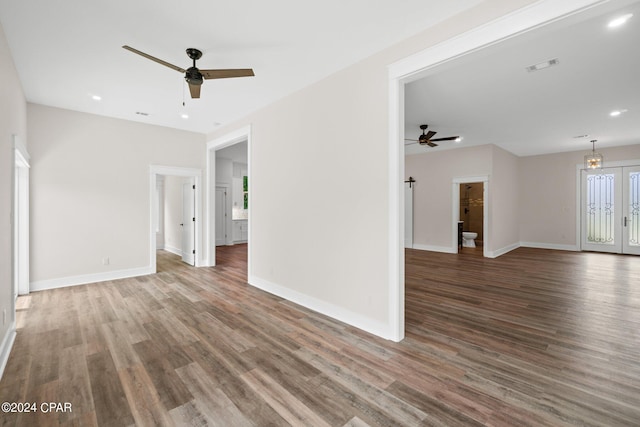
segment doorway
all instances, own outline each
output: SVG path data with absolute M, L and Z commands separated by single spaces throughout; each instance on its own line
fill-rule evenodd
M 459 242 L 459 221 L 468 221 L 467 224 L 463 224 L 463 231 L 468 231 L 478 233 L 476 240 L 476 251 L 481 252 L 483 256 L 487 256 L 489 249 L 490 230 L 488 225 L 489 211 L 489 175 L 466 177 L 454 178 L 452 188 L 452 244 L 454 248 Z M 465 207 L 469 210 L 465 216 Z M 475 200 L 464 200 L 468 197 Z M 464 204 L 473 206 L 463 206 Z
M 405 121 L 404 100 L 405 85 L 422 77 L 432 69 L 453 59 L 578 12 L 601 3 L 601 0 L 579 0 L 569 3 L 561 3 L 551 0 L 541 0 L 525 8 L 518 10 L 497 20 L 467 32 L 391 64 L 388 68 L 389 86 L 388 92 L 389 106 L 389 186 L 390 190 L 389 207 L 389 269 L 388 330 L 386 336 L 395 341 L 403 340 L 405 333 L 405 285 L 404 278 L 405 270 L 404 241 L 404 191 L 400 184 L 405 175 L 404 156 Z M 457 241 L 457 226 L 456 228 L 453 241 Z M 484 247 L 487 246 L 485 229 Z M 489 199 L 485 193 L 485 200 Z
M 462 224 L 462 233 L 475 233 L 474 239 L 467 239 L 469 243 L 463 241 L 463 247 L 467 247 L 471 248 L 482 247 L 484 228 L 483 224 L 484 220 L 484 186 L 482 182 L 473 182 L 469 183 L 461 183 L 459 189 L 460 194 L 459 201 L 459 220 Z
M 13 216 L 13 247 L 14 255 L 13 276 L 14 286 L 13 288 L 14 300 L 20 295 L 27 295 L 29 292 L 29 171 L 30 167 L 29 160 L 30 159 L 26 149 L 20 141 L 17 136 L 14 136 L 14 191 Z
M 202 230 L 200 217 L 202 196 L 201 189 L 201 177 L 202 173 L 199 169 L 151 165 L 150 170 L 150 220 L 149 265 L 150 275 L 157 272 L 156 252 L 158 248 L 165 248 L 174 241 L 180 240 L 180 244 L 174 246 L 174 252 L 179 254 L 189 264 L 197 267 L 203 265 L 201 254 L 202 250 L 201 238 Z M 164 208 L 166 196 L 166 188 L 172 181 L 176 181 L 179 202 L 172 204 L 179 206 L 177 213 L 172 214 L 175 219 L 171 220 L 180 230 L 173 233 L 181 236 L 170 241 L 169 236 L 164 233 L 164 222 L 169 221 L 165 214 Z M 187 245 L 192 248 L 184 253 L 182 240 L 186 238 Z M 185 231 L 190 235 L 184 236 Z
M 195 227 L 196 223 L 195 206 L 195 182 L 193 177 L 189 177 L 166 175 L 159 175 L 156 180 L 157 190 L 156 206 L 157 212 L 155 216 L 156 232 L 156 249 L 163 250 L 179 256 L 182 261 L 191 266 L 195 266 Z
M 209 191 L 207 192 L 206 213 L 208 230 L 206 234 L 207 265 L 214 266 L 218 264 L 216 255 L 218 246 L 223 246 L 222 240 L 223 226 L 226 239 L 224 245 L 233 245 L 240 243 L 245 246 L 248 282 L 251 276 L 251 213 L 253 184 L 251 174 L 251 126 L 246 126 L 209 142 L 207 146 L 207 179 Z M 244 158 L 237 158 L 229 152 L 241 151 L 243 146 Z M 223 200 L 219 187 L 226 187 L 226 198 Z M 227 219 L 222 222 L 220 216 Z M 217 158 L 226 159 L 221 162 Z M 218 206 L 224 202 L 224 207 Z
M 606 167 L 600 170 L 581 170 L 581 250 L 592 251 L 640 255 L 640 166 Z

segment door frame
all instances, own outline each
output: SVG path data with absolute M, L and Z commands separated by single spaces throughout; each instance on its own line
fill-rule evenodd
M 14 186 L 13 227 L 13 284 L 12 291 L 16 295 L 25 295 L 29 294 L 29 221 L 30 216 L 29 211 L 29 183 L 30 157 L 26 148 L 17 135 L 13 135 L 14 143 Z
M 489 201 L 489 175 L 484 175 L 482 176 L 454 177 L 452 184 L 452 247 L 457 248 L 458 247 L 458 222 L 460 219 L 460 184 L 483 183 L 483 257 L 487 257 L 489 245 L 490 235 L 488 231 Z M 459 251 L 456 249 L 455 253 Z
M 585 170 L 584 164 L 576 164 L 576 235 L 575 247 L 577 251 L 582 251 L 582 220 L 583 222 L 582 213 L 582 171 Z M 611 161 L 607 161 L 604 164 L 604 168 L 611 168 L 640 166 L 640 159 L 630 159 L 632 160 Z
M 155 213 L 158 208 L 158 202 L 156 188 L 158 177 L 162 175 L 176 176 L 188 178 L 193 178 L 196 186 L 195 195 L 195 228 L 194 243 L 196 250 L 194 261 L 195 267 L 203 266 L 201 237 L 202 231 L 200 216 L 202 211 L 201 207 L 202 193 L 202 172 L 200 169 L 179 167 L 158 165 L 150 165 L 149 194 L 150 207 L 149 224 L 149 269 L 152 275 L 157 272 L 156 257 L 156 232 L 157 226 Z
M 640 224 L 636 225 L 631 218 L 631 226 L 628 225 L 628 218 L 633 215 L 630 211 L 631 205 L 630 189 L 632 188 L 630 178 L 632 174 L 640 174 L 640 164 L 622 168 L 623 182 L 622 188 L 623 196 L 622 200 L 623 202 L 622 217 L 624 217 L 622 231 L 622 253 L 625 254 L 640 255 L 640 246 L 637 245 L 633 246 L 630 244 L 631 232 L 631 227 L 638 228 Z M 636 186 L 639 185 L 640 176 L 636 176 Z M 636 221 L 640 219 L 636 217 Z
M 599 5 L 607 3 L 607 0 L 568 0 L 561 2 L 553 0 L 541 0 L 517 10 L 389 65 L 388 70 L 388 124 L 388 163 L 389 167 L 388 184 L 389 191 L 388 212 L 388 234 L 389 238 L 388 259 L 388 329 L 384 337 L 394 341 L 401 341 L 405 335 L 404 228 L 404 189 L 403 184 L 405 173 L 404 150 L 404 89 L 406 84 L 425 76 L 427 72 L 435 67 L 464 55 L 534 29 L 557 20 L 586 10 Z
M 207 143 L 206 168 L 206 181 L 208 185 L 208 190 L 206 194 L 205 211 L 206 222 L 205 227 L 206 265 L 211 266 L 216 266 L 215 212 L 216 162 L 216 151 L 247 140 L 247 161 L 248 193 L 253 195 L 252 162 L 252 125 L 247 125 L 223 135 Z M 249 203 L 248 210 L 248 236 L 247 243 L 249 248 L 251 247 L 252 207 L 253 203 Z M 252 269 L 252 262 L 251 251 L 248 249 L 247 258 L 247 273 L 250 278 Z

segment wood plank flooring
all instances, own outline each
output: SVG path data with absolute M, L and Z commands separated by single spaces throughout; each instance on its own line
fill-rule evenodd
M 18 335 L 0 386 L 0 402 L 48 402 L 71 402 L 73 412 L 0 413 L 0 425 L 42 425 L 115 426 L 138 425 L 302 426 L 640 426 L 640 257 L 520 248 L 496 259 L 485 259 L 472 250 L 456 255 L 407 250 L 406 339 L 400 343 L 385 341 L 246 285 L 246 245 L 219 248 L 217 268 L 191 268 L 169 253 L 159 251 L 157 275 L 37 292 L 19 299 Z

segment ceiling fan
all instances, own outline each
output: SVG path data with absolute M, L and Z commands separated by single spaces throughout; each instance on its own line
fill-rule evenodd
M 433 139 L 437 132 L 429 130 L 425 135 L 425 132 L 429 125 L 424 124 L 419 126 L 422 131 L 422 133 L 417 140 L 413 139 L 405 139 L 406 141 L 410 141 L 417 142 L 421 145 L 427 145 L 430 147 L 435 147 L 439 145 L 434 142 L 436 141 L 448 141 L 452 140 L 459 141 L 461 137 L 457 136 L 447 137 L 441 138 L 437 138 Z
M 204 79 L 217 79 L 224 78 L 245 77 L 254 76 L 253 69 L 221 69 L 199 70 L 196 66 L 196 60 L 201 59 L 202 53 L 200 50 L 193 48 L 186 49 L 186 53 L 193 61 L 193 66 L 185 70 L 184 69 L 152 56 L 124 44 L 123 48 L 153 61 L 182 73 L 185 73 L 185 79 L 189 86 L 190 93 L 192 98 L 200 98 L 200 90 Z

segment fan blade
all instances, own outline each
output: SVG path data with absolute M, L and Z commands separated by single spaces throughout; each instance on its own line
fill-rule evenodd
M 191 98 L 195 99 L 200 98 L 200 95 L 201 85 L 195 84 L 189 84 L 189 88 L 191 96 Z
M 432 139 L 429 141 L 446 141 L 455 140 L 459 138 L 459 136 L 454 136 L 452 137 L 446 137 L 442 138 Z
M 255 75 L 252 69 L 220 69 L 216 70 L 200 70 L 200 72 L 205 79 L 217 79 L 224 78 L 245 77 L 249 77 Z
M 419 140 L 413 139 L 405 139 L 405 141 L 410 141 L 419 142 Z
M 439 145 L 437 144 L 436 144 L 431 141 L 427 141 L 426 144 L 430 147 L 435 147 Z
M 432 132 L 431 130 L 426 133 L 426 140 L 431 140 L 432 137 L 436 135 L 437 132 L 433 131 Z
M 125 45 L 124 44 L 123 48 L 144 57 L 165 66 L 175 70 L 179 72 L 185 73 L 187 71 L 184 69 L 179 67 L 157 58 L 140 51 L 129 46 Z

